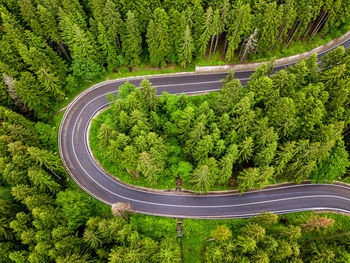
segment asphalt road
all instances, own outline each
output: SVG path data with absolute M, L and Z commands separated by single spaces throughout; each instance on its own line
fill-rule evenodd
M 239 218 L 250 217 L 264 211 L 279 213 L 287 213 L 299 211 L 326 209 L 336 210 L 350 213 L 350 188 L 338 185 L 315 185 L 309 184 L 303 185 L 282 187 L 273 189 L 245 193 L 241 195 L 237 194 L 205 195 L 192 195 L 146 192 L 128 187 L 114 180 L 104 173 L 94 162 L 89 152 L 88 147 L 87 131 L 92 118 L 99 110 L 107 106 L 106 93 L 116 93 L 119 85 L 123 84 L 126 80 L 115 80 L 98 84 L 88 89 L 73 100 L 68 107 L 61 123 L 59 137 L 60 155 L 70 175 L 82 189 L 97 199 L 109 205 L 118 202 L 129 202 L 136 213 L 164 216 L 190 218 Z M 186 73 L 173 76 L 146 76 L 157 89 L 158 93 L 167 92 L 173 94 L 187 94 L 218 90 L 221 86 L 221 81 L 227 73 L 212 73 L 206 74 Z M 235 76 L 245 85 L 253 71 L 240 71 Z M 130 82 L 136 85 L 141 81 L 142 77 L 129 78 Z M 347 48 L 350 44 L 350 39 L 341 44 Z M 285 65 L 273 69 L 276 71 L 290 65 Z

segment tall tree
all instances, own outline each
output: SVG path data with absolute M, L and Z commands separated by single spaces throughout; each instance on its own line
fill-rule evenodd
M 101 52 L 103 56 L 103 59 L 105 59 L 107 63 L 107 69 L 108 71 L 112 71 L 119 63 L 118 62 L 116 50 L 113 46 L 109 40 L 107 33 L 105 28 L 101 22 L 99 22 L 98 25 L 98 44 L 99 42 Z
M 181 38 L 181 47 L 180 51 L 178 55 L 178 61 L 183 67 L 187 67 L 188 64 L 191 63 L 193 54 L 194 44 L 189 25 L 187 25 L 185 30 Z
M 232 16 L 228 28 L 228 47 L 226 53 L 226 59 L 231 62 L 234 57 L 234 53 L 242 39 L 242 35 L 243 37 L 251 27 L 251 21 L 252 17 L 250 8 L 249 4 L 243 4 L 242 1 L 237 1 L 236 5 L 232 8 Z
M 157 8 L 154 12 L 153 17 L 149 24 L 147 28 L 147 41 L 149 49 L 150 58 L 150 62 L 155 66 L 159 66 L 161 67 L 165 66 L 166 62 L 165 60 L 168 53 L 169 44 L 168 33 L 169 35 L 168 28 L 169 19 L 165 10 L 161 8 Z
M 198 44 L 198 48 L 200 55 L 204 56 L 206 52 L 208 43 L 212 34 L 213 11 L 212 7 L 208 7 L 207 11 L 204 13 L 203 18 L 203 23 L 201 27 L 201 30 L 202 32 L 197 42 Z
M 132 11 L 128 11 L 126 20 L 125 25 L 125 34 L 123 35 L 122 42 L 122 50 L 126 61 L 132 66 L 138 65 L 140 62 L 140 57 L 142 50 L 142 45 L 141 47 L 142 39 L 137 20 L 133 12 Z

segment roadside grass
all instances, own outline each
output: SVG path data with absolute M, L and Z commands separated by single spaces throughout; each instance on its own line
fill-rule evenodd
M 214 220 L 210 219 L 183 219 L 182 228 L 183 236 L 184 262 L 199 263 L 204 262 L 204 253 L 206 245 L 214 241 L 206 241 L 211 238 L 211 231 L 215 230 L 220 225 L 226 225 L 232 232 L 232 236 L 235 237 L 241 233 L 241 229 L 250 222 L 250 219 L 218 219 Z M 145 215 L 137 214 L 131 214 L 129 218 L 131 224 L 137 231 L 158 241 L 165 236 L 169 235 L 173 237 L 177 237 L 176 228 L 177 220 L 173 218 L 169 218 Z M 286 226 L 293 224 L 294 225 L 299 225 L 313 215 L 325 216 L 335 220 L 331 233 L 332 234 L 336 235 L 339 230 L 346 231 L 350 231 L 350 221 L 348 216 L 332 213 L 315 213 L 311 211 L 279 215 L 279 219 L 286 218 Z M 278 226 L 283 224 L 279 221 Z

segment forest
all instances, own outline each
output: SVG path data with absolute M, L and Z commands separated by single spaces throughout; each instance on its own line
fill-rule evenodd
M 258 55 L 264 56 L 277 49 L 288 47 L 299 41 L 307 41 L 340 29 L 350 21 L 350 2 L 346 0 L 301 1 L 224 0 L 0 0 L 0 262 L 32 263 L 53 262 L 63 263 L 86 262 L 181 262 L 181 253 L 187 262 L 350 262 L 350 220 L 345 215 L 331 214 L 299 213 L 287 215 L 262 214 L 251 219 L 219 220 L 183 220 L 183 238 L 179 239 L 176 229 L 177 220 L 114 211 L 82 191 L 68 175 L 58 154 L 56 113 L 78 92 L 114 72 L 139 68 L 172 66 L 187 67 L 202 59 L 218 53 L 227 62 L 247 61 Z M 164 95 L 157 97 L 151 83 L 145 80 L 139 88 L 126 84 L 121 87 L 118 97 L 109 96 L 112 117 L 103 114 L 95 122 L 95 145 L 97 154 L 100 145 L 104 145 L 120 158 L 122 172 L 151 184 L 166 180 L 172 187 L 177 176 L 200 193 L 219 186 L 236 187 L 242 191 L 261 187 L 268 183 L 287 180 L 298 182 L 308 178 L 316 182 L 330 182 L 334 180 L 345 180 L 348 158 L 346 138 L 348 132 L 349 52 L 340 48 L 323 58 L 323 64 L 318 65 L 314 57 L 276 75 L 271 74 L 271 64 L 258 69 L 247 86 L 243 87 L 231 72 L 223 82 L 223 89 L 216 94 L 194 97 Z M 224 176 L 219 176 L 218 169 L 222 169 Z M 110 152 L 101 159 L 111 158 Z M 120 148 L 126 142 L 128 147 Z
M 138 0 L 126 1 L 104 0 L 0 0 L 0 72 L 2 76 L 0 82 L 0 103 L 36 120 L 49 121 L 59 101 L 64 100 L 65 96 L 75 91 L 121 66 L 128 67 L 147 65 L 158 67 L 173 63 L 185 66 L 196 58 L 209 57 L 219 49 L 229 63 L 236 55 L 243 61 L 252 54 L 267 54 L 278 47 L 287 46 L 294 41 L 312 38 L 318 33 L 323 37 L 330 31 L 339 29 L 350 20 L 350 2 L 337 0 L 313 1 L 290 0 L 284 1 L 242 0 L 236 1 L 222 0 L 218 1 Z
M 349 123 L 350 53 L 339 47 L 322 58 L 322 66 L 318 66 L 316 55 L 287 69 L 271 74 L 272 64 L 264 64 L 253 73 L 245 87 L 236 79 L 232 70 L 223 81 L 223 86 L 219 92 L 199 97 L 190 97 L 165 94 L 156 97 L 156 90 L 147 79 L 143 80 L 137 88 L 128 82 L 121 86 L 116 97 L 112 94 L 107 97 L 111 103 L 111 109 L 93 122 L 92 135 L 92 145 L 99 159 L 113 167 L 120 167 L 119 172 L 126 171 L 136 181 L 141 177 L 152 185 L 158 181 L 173 182 L 173 187 L 178 176 L 186 185 L 199 192 L 207 192 L 215 185 L 228 185 L 242 191 L 253 189 L 262 189 L 265 185 L 286 181 L 299 183 L 310 178 L 314 182 L 330 182 L 344 178 L 349 162 L 343 138 L 343 130 Z

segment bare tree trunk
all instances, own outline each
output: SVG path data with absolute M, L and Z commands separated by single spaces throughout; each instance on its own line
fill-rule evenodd
M 314 37 L 314 36 L 319 30 L 324 23 L 328 18 L 329 17 L 329 13 L 325 12 L 324 13 L 322 16 L 322 20 L 321 18 L 320 20 L 316 27 L 311 34 L 311 38 Z
M 120 52 L 122 50 L 121 47 L 120 41 L 118 35 L 116 36 L 118 37 L 116 37 L 119 50 Z
M 296 29 L 296 27 L 299 22 L 299 21 L 300 20 L 296 19 L 291 29 L 289 30 L 288 35 L 286 41 L 288 42 L 292 36 L 293 36 Z
M 296 31 L 297 33 L 299 28 L 301 24 L 301 23 L 302 22 L 298 21 L 298 25 L 293 31 L 291 37 L 289 37 L 289 39 L 287 43 L 286 48 L 288 48 L 288 47 L 292 41 L 296 33 Z
M 71 62 L 71 59 L 68 54 L 63 44 L 58 40 L 56 40 L 56 42 L 64 55 L 69 62 Z
M 216 40 L 214 48 L 213 54 L 215 54 L 218 42 L 219 38 L 219 32 L 216 37 Z
M 211 57 L 212 47 L 214 41 L 215 35 L 212 35 L 210 48 L 209 53 L 209 59 Z
M 59 179 L 60 182 L 62 182 L 62 178 L 53 171 L 52 169 L 48 168 L 55 177 Z
M 315 21 L 313 18 L 312 21 L 309 22 L 307 27 L 304 31 L 301 38 L 303 39 L 308 33 L 311 28 L 312 28 L 314 23 L 315 23 Z M 313 11 L 313 13 L 311 17 L 314 17 L 315 13 L 315 11 Z
M 228 43 L 227 36 L 226 36 L 224 44 L 224 54 L 226 54 L 227 47 Z
M 275 48 L 276 44 L 280 41 L 281 37 L 284 33 L 286 25 L 286 20 L 284 20 L 280 30 L 279 29 L 279 34 L 277 38 L 276 38 L 274 43 L 271 47 L 269 51 L 270 52 Z

